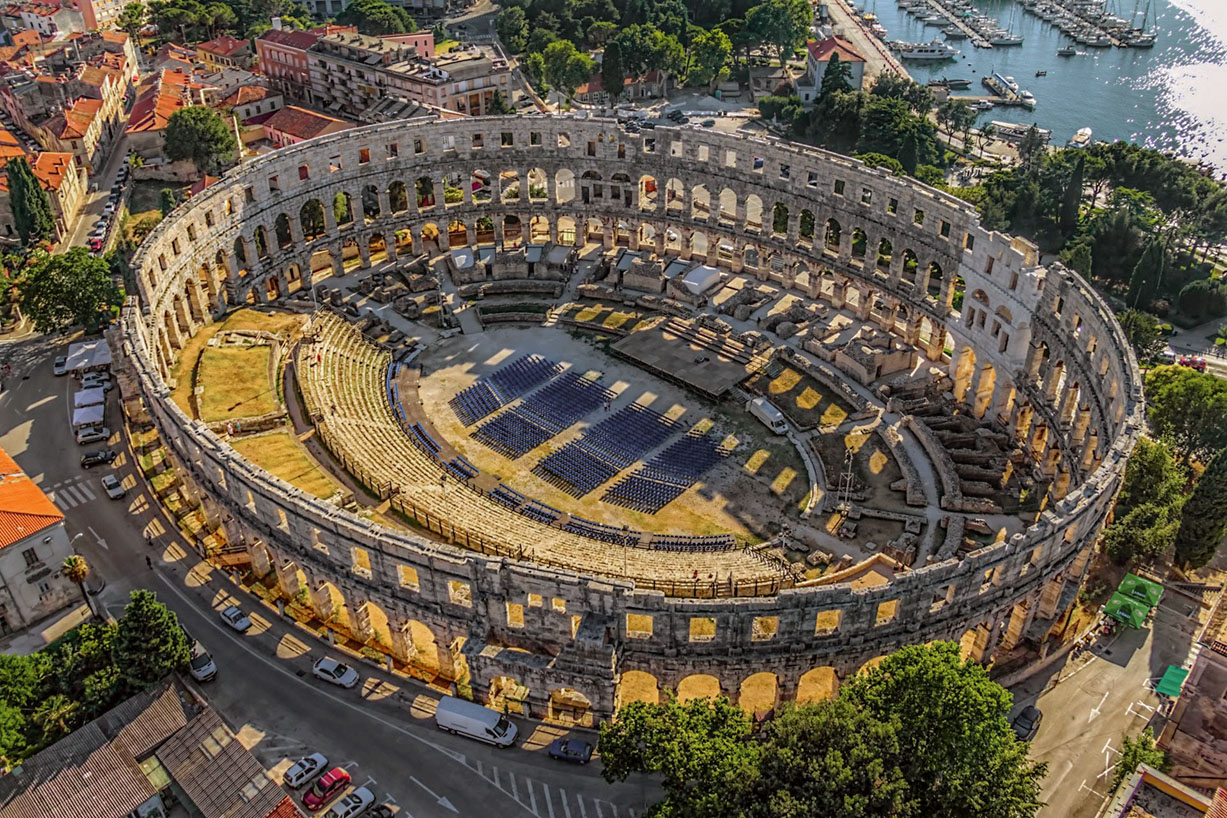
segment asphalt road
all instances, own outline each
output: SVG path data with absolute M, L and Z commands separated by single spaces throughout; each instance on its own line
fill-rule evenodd
M 350 770 L 356 785 L 366 783 L 382 798 L 391 798 L 414 818 L 450 818 L 494 813 L 511 818 L 634 818 L 653 792 L 644 781 L 610 787 L 599 777 L 599 762 L 581 768 L 550 760 L 542 748 L 564 731 L 519 721 L 522 746 L 504 751 L 437 731 L 431 717 L 439 692 L 361 665 L 362 683 L 352 691 L 329 687 L 310 676 L 310 665 L 328 650 L 324 643 L 284 620 L 233 585 L 230 578 L 201 562 L 171 532 L 134 470 L 126 442 L 117 434 L 109 445 L 122 453 L 113 466 L 129 491 L 123 501 L 108 500 L 99 483 L 106 469 L 82 470 L 79 455 L 98 446 L 77 447 L 70 432 L 70 403 L 75 381 L 51 375 L 51 359 L 65 350 L 68 339 L 37 337 L 0 346 L 0 363 L 11 363 L 13 372 L 0 395 L 0 443 L 65 512 L 73 546 L 92 565 L 95 608 L 119 615 L 131 588 L 151 587 L 214 656 L 219 677 L 200 688 L 245 743 L 265 765 L 278 773 L 306 751 L 319 751 Z M 233 601 L 250 613 L 256 625 L 244 635 L 227 629 L 215 612 Z M 120 413 L 113 394 L 107 412 L 112 430 L 119 425 Z M 153 549 L 145 545 L 145 534 L 153 536 Z
M 94 224 L 101 216 L 112 186 L 120 169 L 126 160 L 127 144 L 126 134 L 121 134 L 112 147 L 110 158 L 100 173 L 91 175 L 89 181 L 90 186 L 98 185 L 97 193 L 87 193 L 80 212 L 71 233 L 61 245 L 61 250 L 71 246 L 87 246 L 87 240 Z

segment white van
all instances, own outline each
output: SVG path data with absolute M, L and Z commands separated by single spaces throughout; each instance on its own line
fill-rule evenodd
M 772 431 L 777 434 L 785 434 L 789 428 L 782 413 L 762 396 L 747 401 L 746 409 Z
M 441 698 L 435 713 L 435 717 L 438 728 L 453 734 L 462 735 L 503 748 L 513 745 L 517 736 L 517 728 L 505 715 L 475 703 L 449 696 Z

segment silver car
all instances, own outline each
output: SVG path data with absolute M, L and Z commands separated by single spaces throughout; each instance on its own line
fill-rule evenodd
M 328 760 L 322 753 L 313 753 L 294 762 L 286 771 L 283 777 L 285 785 L 293 789 L 297 789 L 307 784 L 326 767 Z
M 348 795 L 336 802 L 328 812 L 325 818 L 354 818 L 362 814 L 374 804 L 375 798 L 374 793 L 366 787 L 358 787 Z
M 333 684 L 346 688 L 353 688 L 360 680 L 359 674 L 352 668 L 331 658 L 323 657 L 314 664 L 312 671 L 316 677 Z
M 107 474 L 101 478 L 102 485 L 108 497 L 114 500 L 122 499 L 126 494 L 126 490 L 123 486 L 119 478 L 114 474 Z
M 220 618 L 230 627 L 239 632 L 245 632 L 251 628 L 252 623 L 250 619 L 239 607 L 231 605 L 220 611 Z

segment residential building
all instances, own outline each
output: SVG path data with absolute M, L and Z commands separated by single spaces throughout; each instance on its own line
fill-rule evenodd
M 1149 765 L 1140 764 L 1135 772 L 1121 784 L 1105 811 L 1099 812 L 1105 818 L 1192 818 L 1196 816 L 1206 816 L 1210 818 L 1222 818 L 1227 815 L 1227 790 L 1219 789 L 1211 796 L 1183 784 Z
M 823 77 L 833 55 L 837 55 L 840 62 L 850 66 L 850 83 L 853 90 L 859 90 L 863 88 L 866 60 L 848 40 L 833 36 L 819 41 L 811 40 L 807 42 L 806 70 L 803 76 L 796 80 L 797 91 L 803 104 L 811 104 L 816 101 L 822 84 Z
M 1182 782 L 1201 789 L 1227 786 L 1227 594 L 1222 594 L 1193 648 L 1194 654 L 1181 692 L 1174 704 L 1158 741 L 1159 746 L 1168 751 L 1171 762 L 1170 774 Z
M 311 104 L 311 79 L 307 64 L 307 52 L 323 35 L 339 33 L 356 33 L 356 27 L 325 26 L 306 31 L 283 29 L 279 18 L 273 18 L 273 28 L 256 39 L 257 71 L 267 78 L 271 87 L 279 91 L 290 101 Z
M 152 67 L 154 72 L 166 69 L 179 71 L 188 74 L 195 70 L 197 57 L 194 49 L 168 41 L 160 47 L 153 58 Z
M 193 79 L 202 85 L 202 94 L 205 104 L 212 106 L 238 88 L 245 86 L 262 86 L 267 84 L 266 78 L 245 69 L 227 68 L 217 71 L 193 73 Z
M 61 566 L 71 551 L 62 513 L 5 451 L 0 450 L 0 633 L 22 629 L 81 601 L 80 591 L 75 584 L 62 575 Z M 0 818 L 7 818 L 4 809 L 0 807 Z
M 379 100 L 388 96 L 475 116 L 489 113 L 496 92 L 500 92 L 508 105 L 512 100 L 511 70 L 506 60 L 486 50 L 473 46 L 429 59 L 418 57 L 418 45 L 353 33 L 322 36 L 307 52 L 313 104 L 329 113 L 356 117 Z
M 111 26 L 129 0 L 75 0 L 76 7 L 80 12 L 84 22 L 85 30 L 92 31 L 107 29 Z
M 78 97 L 67 104 L 60 113 L 54 116 L 38 129 L 36 138 L 45 150 L 50 150 L 73 153 L 81 165 L 91 171 L 98 169 L 105 163 L 105 155 L 101 155 L 104 137 L 103 101 L 87 97 Z
M 146 160 L 159 160 L 163 158 L 166 126 L 174 112 L 188 106 L 202 104 L 201 86 L 183 72 L 164 69 L 145 79 L 138 88 L 137 98 L 130 115 L 127 129 L 128 143 L 131 150 Z
M 234 89 L 226 96 L 214 102 L 213 107 L 230 111 L 241 124 L 261 124 L 284 107 L 284 99 L 281 94 L 260 85 L 245 85 Z
M 342 131 L 354 127 L 354 123 L 295 106 L 284 106 L 265 121 L 263 125 L 266 136 L 276 148 L 286 147 L 312 138 Z
M 178 814 L 207 818 L 303 818 L 293 801 L 207 704 L 175 680 L 130 698 L 27 760 L 0 779 L 0 818 L 37 818 L 81 816 L 92 818 L 152 818 Z
M 254 52 L 251 41 L 247 39 L 238 39 L 228 35 L 223 35 L 212 40 L 198 44 L 196 48 L 196 57 L 209 71 L 217 71 L 227 68 L 246 68 L 251 64 Z
M 625 77 L 623 91 L 619 97 L 611 103 L 608 93 L 604 88 L 599 71 L 593 73 L 587 82 L 577 87 L 574 96 L 576 100 L 582 103 L 594 105 L 604 105 L 615 104 L 621 100 L 637 100 L 663 97 L 667 92 L 667 85 L 664 75 L 658 71 L 652 71 L 638 77 Z
M 42 38 L 49 40 L 61 38 L 71 33 L 84 31 L 85 27 L 82 15 L 78 10 L 70 6 L 63 6 L 57 2 L 47 2 L 43 0 L 24 0 L 20 2 L 4 7 L 0 12 L 5 28 L 11 32 L 30 30 L 38 32 Z

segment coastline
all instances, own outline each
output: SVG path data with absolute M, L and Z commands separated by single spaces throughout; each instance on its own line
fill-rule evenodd
M 852 43 L 857 50 L 866 60 L 865 79 L 874 78 L 883 73 L 891 73 L 905 77 L 910 76 L 899 60 L 891 53 L 882 40 L 872 34 L 853 8 L 850 0 L 830 0 L 828 7 L 832 25 L 840 29 L 842 37 Z

